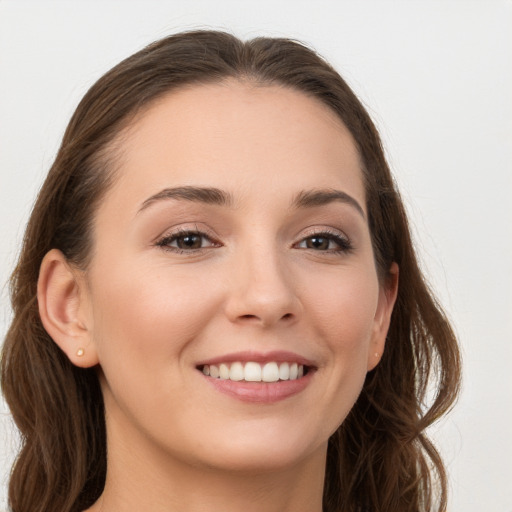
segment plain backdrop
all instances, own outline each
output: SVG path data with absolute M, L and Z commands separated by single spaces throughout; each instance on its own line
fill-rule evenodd
M 293 37 L 313 46 L 337 68 L 364 102 L 381 132 L 392 169 L 405 198 L 423 268 L 455 326 L 464 354 L 464 389 L 455 411 L 432 430 L 445 458 L 450 477 L 450 511 L 477 512 L 512 512 L 512 381 L 510 369 L 512 349 L 512 2 L 503 0 L 386 1 L 266 0 L 100 1 L 0 0 L 0 334 L 5 334 L 10 316 L 6 283 L 13 266 L 33 200 L 55 154 L 66 124 L 78 101 L 92 83 L 117 62 L 153 40 L 180 30 L 202 27 L 226 29 L 244 38 L 265 35 Z M 5 508 L 7 476 L 18 440 L 5 404 L 0 406 L 0 509 Z

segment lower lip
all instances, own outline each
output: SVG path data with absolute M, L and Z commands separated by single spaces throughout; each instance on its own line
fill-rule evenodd
M 256 403 L 274 403 L 296 395 L 305 389 L 311 381 L 314 371 L 309 371 L 306 375 L 298 379 L 292 380 L 272 382 L 271 383 L 261 382 L 231 381 L 207 376 L 203 376 L 216 390 L 242 401 Z

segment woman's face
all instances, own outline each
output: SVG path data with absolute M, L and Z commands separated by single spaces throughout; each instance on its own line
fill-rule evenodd
M 395 293 L 379 286 L 370 238 L 360 164 L 356 147 L 347 129 L 327 107 L 301 93 L 283 87 L 251 85 L 233 81 L 224 84 L 193 86 L 165 96 L 138 117 L 122 137 L 117 183 L 108 191 L 95 217 L 93 259 L 88 271 L 86 292 L 87 328 L 99 362 L 110 437 L 129 447 L 140 446 L 188 464 L 237 469 L 288 467 L 310 457 L 324 457 L 328 438 L 343 421 L 359 395 L 367 371 L 375 366 L 382 351 Z

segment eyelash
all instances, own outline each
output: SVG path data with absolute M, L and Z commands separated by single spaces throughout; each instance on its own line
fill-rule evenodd
M 199 230 L 190 230 L 184 229 L 165 236 L 157 241 L 155 245 L 167 251 L 179 254 L 196 255 L 207 249 L 219 247 L 223 245 L 216 241 L 208 234 Z M 302 248 L 310 250 L 315 252 L 324 253 L 331 255 L 345 254 L 350 252 L 354 249 L 351 242 L 347 237 L 328 230 L 324 230 L 320 232 L 314 232 L 303 238 L 293 246 L 297 248 L 300 244 L 307 243 L 307 241 L 315 238 L 320 239 L 325 239 L 336 244 L 340 249 L 333 249 L 317 250 L 306 247 Z M 199 237 L 204 240 L 207 240 L 211 245 L 204 247 L 186 249 L 172 246 L 170 244 L 186 237 Z
M 156 245 L 164 250 L 180 254 L 184 254 L 193 255 L 198 254 L 211 247 L 219 247 L 222 245 L 217 242 L 208 234 L 199 230 L 181 229 L 171 234 L 166 235 L 155 243 Z M 185 249 L 178 247 L 174 247 L 169 244 L 188 236 L 191 237 L 199 237 L 208 240 L 211 245 L 207 247 L 193 248 Z
M 300 241 L 297 245 L 301 244 L 307 241 L 315 238 L 320 239 L 325 239 L 330 242 L 332 241 L 340 248 L 336 249 L 332 249 L 313 251 L 315 252 L 326 253 L 332 255 L 346 254 L 352 251 L 353 249 L 352 243 L 348 237 L 337 232 L 328 230 L 322 230 L 324 231 L 310 233 Z

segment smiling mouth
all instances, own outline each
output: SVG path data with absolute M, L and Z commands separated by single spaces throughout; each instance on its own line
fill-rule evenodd
M 312 368 L 302 364 L 287 362 L 267 362 L 263 364 L 251 361 L 244 363 L 238 361 L 233 363 L 207 364 L 197 367 L 204 375 L 215 379 L 235 381 L 236 382 L 262 382 L 267 383 L 296 380 L 305 376 Z

